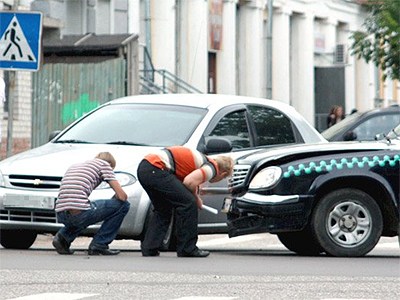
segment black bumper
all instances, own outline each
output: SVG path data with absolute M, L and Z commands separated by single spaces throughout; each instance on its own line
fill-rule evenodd
M 294 231 L 301 230 L 306 226 L 310 211 L 308 203 L 311 203 L 310 199 L 301 197 L 297 195 L 285 196 L 265 196 L 248 193 L 242 197 L 232 199 L 232 204 L 228 216 L 228 231 L 229 237 L 233 237 L 242 235 L 267 232 L 272 233 Z

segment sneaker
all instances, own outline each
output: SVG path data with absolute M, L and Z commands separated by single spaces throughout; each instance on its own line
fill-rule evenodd
M 209 256 L 210 252 L 205 250 L 201 250 L 197 248 L 195 250 L 190 253 L 184 253 L 186 252 L 178 253 L 177 256 L 180 257 L 205 257 Z
M 58 254 L 66 255 L 70 255 L 74 253 L 74 251 L 69 249 L 69 245 L 65 239 L 62 235 L 57 233 L 54 237 L 52 243 Z

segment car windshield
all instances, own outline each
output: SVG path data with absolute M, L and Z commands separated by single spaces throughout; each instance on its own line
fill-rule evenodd
M 55 143 L 85 143 L 108 144 L 136 145 L 151 146 L 158 146 L 162 147 L 174 145 L 183 145 L 189 138 L 207 112 L 207 110 L 193 107 L 172 105 L 156 104 L 111 104 L 103 107 L 86 116 L 58 138 Z
M 333 126 L 327 129 L 321 133 L 325 139 L 329 140 L 339 132 L 341 132 L 343 128 L 349 127 L 351 123 L 352 124 L 353 123 L 360 117 L 361 113 L 356 112 L 347 116 L 341 121 Z

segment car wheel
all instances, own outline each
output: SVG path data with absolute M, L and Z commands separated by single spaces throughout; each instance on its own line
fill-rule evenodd
M 313 256 L 318 255 L 324 251 L 313 236 L 310 229 L 307 228 L 301 231 L 277 233 L 277 236 L 281 243 L 288 249 L 300 255 L 307 256 Z
M 372 197 L 362 191 L 354 189 L 341 189 L 328 194 L 319 201 L 314 210 L 312 218 L 312 230 L 319 243 L 328 255 L 335 256 L 355 257 L 364 255 L 373 249 L 378 242 L 383 229 L 383 221 L 381 212 L 379 207 Z
M 14 249 L 27 249 L 31 247 L 35 240 L 37 236 L 37 233 L 32 231 L 26 230 L 1 230 L 0 233 L 0 241 L 1 245 L 5 248 Z

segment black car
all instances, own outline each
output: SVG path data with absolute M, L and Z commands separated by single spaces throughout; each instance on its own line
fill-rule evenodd
M 355 140 L 360 141 L 371 141 L 375 140 L 376 136 L 383 133 L 387 133 L 391 129 L 400 124 L 400 105 L 393 105 L 388 107 L 373 109 L 363 113 L 355 112 L 347 116 L 343 120 L 331 127 L 325 130 L 321 134 L 329 141 L 351 141 Z
M 398 236 L 400 185 L 400 141 L 397 137 L 400 133 L 400 125 L 398 128 L 381 141 L 369 142 L 337 142 L 315 145 L 289 146 L 275 150 L 254 152 L 237 160 L 231 182 L 232 198 L 226 198 L 222 210 L 228 214 L 228 228 L 230 237 L 248 234 L 266 232 L 276 234 L 281 242 L 290 250 L 302 255 L 317 255 L 324 252 L 332 256 L 363 256 L 374 248 L 381 236 Z

